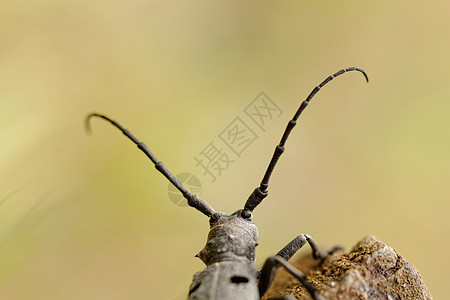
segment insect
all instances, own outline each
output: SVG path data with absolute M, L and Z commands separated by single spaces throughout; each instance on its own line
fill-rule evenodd
M 311 237 L 305 234 L 300 234 L 279 251 L 276 255 L 269 257 L 263 265 L 261 271 L 257 270 L 255 259 L 255 249 L 258 244 L 258 231 L 253 221 L 252 211 L 268 196 L 269 180 L 278 161 L 285 150 L 285 144 L 300 115 L 318 91 L 334 78 L 350 71 L 357 71 L 362 73 L 368 83 L 367 74 L 361 68 L 352 67 L 343 69 L 328 77 L 315 88 L 301 104 L 294 116 L 288 123 L 281 139 L 274 152 L 260 185 L 250 195 L 243 208 L 238 210 L 231 214 L 216 211 L 205 201 L 198 196 L 191 193 L 150 150 L 147 146 L 117 122 L 101 114 L 93 113 L 86 117 L 86 129 L 90 131 L 89 122 L 92 117 L 97 117 L 107 121 L 117 128 L 137 146 L 152 162 L 157 170 L 163 174 L 179 191 L 187 201 L 188 205 L 198 210 L 209 218 L 210 229 L 205 247 L 195 256 L 204 262 L 206 266 L 204 270 L 196 273 L 190 286 L 188 299 L 246 299 L 261 299 L 272 283 L 275 272 L 281 266 L 302 283 L 315 300 L 323 299 L 319 292 L 306 278 L 302 273 L 287 262 L 301 247 L 308 243 L 312 250 L 312 254 L 315 259 L 323 260 L 341 247 L 334 247 L 327 251 L 321 251 Z M 287 295 L 270 299 L 294 299 L 293 296 Z

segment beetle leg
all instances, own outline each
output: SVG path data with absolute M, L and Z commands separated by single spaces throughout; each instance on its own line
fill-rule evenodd
M 301 234 L 291 241 L 276 254 L 277 255 L 285 259 L 285 260 L 289 260 L 294 254 L 308 242 L 312 250 L 312 254 L 315 259 L 319 259 L 323 260 L 325 259 L 336 251 L 343 248 L 340 246 L 336 246 L 329 250 L 325 252 L 321 251 L 317 245 L 314 241 L 310 236 L 305 234 Z
M 343 249 L 342 246 L 336 246 L 325 252 L 321 251 L 317 245 L 312 238 L 308 235 L 304 235 L 307 241 L 311 247 L 312 249 L 312 254 L 315 259 L 325 260 L 327 257 L 331 255 L 338 250 L 342 250 Z
M 320 295 L 318 291 L 306 278 L 302 272 L 298 270 L 288 263 L 285 259 L 280 256 L 272 256 L 267 259 L 262 268 L 258 286 L 260 297 L 262 297 L 271 285 L 274 278 L 276 269 L 281 265 L 292 275 L 296 278 L 303 284 L 310 294 L 314 300 L 323 300 L 324 298 Z M 290 299 L 288 298 L 273 298 L 276 299 Z
M 308 236 L 301 234 L 295 238 L 291 241 L 276 254 L 276 255 L 281 257 L 285 259 L 285 260 L 289 260 L 297 251 L 305 245 L 308 240 Z
M 308 242 L 312 250 L 312 254 L 315 259 L 319 259 L 323 261 L 325 259 L 336 251 L 343 248 L 340 246 L 336 246 L 326 252 L 321 251 L 317 245 L 312 238 L 308 235 L 304 234 L 301 234 L 295 238 L 291 241 L 276 254 L 276 256 L 279 256 L 286 260 L 288 260 L 301 248 Z M 257 278 L 259 279 L 262 271 L 257 271 Z M 282 266 L 279 264 L 275 264 L 275 270 Z

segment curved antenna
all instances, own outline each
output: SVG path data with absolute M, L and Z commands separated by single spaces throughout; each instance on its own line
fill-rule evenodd
M 257 207 L 268 194 L 269 179 L 278 161 L 285 149 L 285 144 L 288 137 L 290 133 L 295 126 L 296 122 L 300 115 L 309 103 L 309 102 L 321 88 L 333 79 L 338 76 L 351 71 L 357 71 L 361 72 L 364 76 L 367 82 L 369 81 L 367 74 L 362 69 L 355 67 L 348 67 L 350 68 L 343 69 L 328 77 L 324 81 L 314 88 L 307 98 L 301 104 L 299 108 L 292 119 L 288 123 L 280 142 L 276 147 L 273 155 L 268 167 L 262 180 L 259 187 L 256 188 L 247 200 L 245 204 L 244 209 L 252 211 Z
M 197 195 L 193 195 L 167 168 L 163 163 L 156 158 L 156 157 L 143 142 L 140 141 L 132 134 L 126 129 L 122 127 L 119 123 L 103 115 L 95 113 L 92 113 L 87 116 L 85 124 L 87 133 L 90 133 L 91 131 L 89 122 L 92 117 L 96 117 L 101 118 L 109 122 L 118 129 L 126 136 L 137 145 L 137 146 L 152 162 L 157 170 L 161 173 L 182 193 L 183 197 L 187 199 L 188 205 L 198 210 L 207 216 L 210 217 L 214 212 L 213 208 L 207 203 Z

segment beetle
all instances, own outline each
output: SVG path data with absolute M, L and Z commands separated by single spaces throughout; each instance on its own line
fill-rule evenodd
M 231 299 L 235 300 L 242 299 L 261 299 L 272 283 L 276 270 L 282 266 L 305 286 L 313 299 L 318 300 L 323 299 L 319 292 L 306 278 L 302 273 L 287 262 L 301 247 L 308 243 L 312 250 L 312 254 L 315 259 L 323 260 L 341 247 L 336 246 L 327 251 L 320 250 L 312 238 L 306 234 L 300 234 L 279 251 L 276 255 L 269 257 L 263 265 L 261 271 L 257 270 L 255 259 L 255 249 L 258 244 L 258 230 L 253 221 L 253 211 L 268 195 L 269 180 L 278 161 L 285 150 L 285 144 L 299 117 L 310 101 L 321 88 L 336 77 L 351 71 L 357 71 L 362 73 L 368 83 L 368 77 L 364 70 L 356 67 L 344 68 L 329 76 L 311 91 L 307 98 L 301 104 L 294 116 L 288 123 L 281 139 L 275 150 L 267 169 L 260 184 L 250 195 L 243 208 L 238 210 L 231 214 L 216 211 L 205 201 L 198 196 L 191 193 L 150 150 L 147 146 L 117 122 L 104 115 L 96 113 L 89 114 L 86 119 L 86 129 L 90 133 L 90 119 L 94 117 L 104 119 L 120 130 L 127 137 L 151 160 L 157 170 L 175 186 L 187 201 L 188 205 L 198 210 L 209 218 L 210 229 L 205 247 L 195 256 L 204 262 L 206 266 L 204 270 L 196 273 L 189 289 L 188 299 Z M 294 299 L 292 295 L 285 295 L 270 299 Z

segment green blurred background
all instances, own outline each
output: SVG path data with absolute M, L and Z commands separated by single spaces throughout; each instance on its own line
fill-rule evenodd
M 194 209 L 175 206 L 167 197 L 167 182 L 138 150 L 116 130 L 100 120 L 93 120 L 94 135 L 88 137 L 83 128 L 84 117 L 92 110 L 107 114 L 131 129 L 174 173 L 187 172 L 197 174 L 203 185 L 202 196 L 217 210 L 229 212 L 239 209 L 259 181 L 288 121 L 310 90 L 328 75 L 343 67 L 358 66 L 369 72 L 369 85 L 356 71 L 341 77 L 321 91 L 309 106 L 288 141 L 286 150 L 271 180 L 270 196 L 254 212 L 261 236 L 256 258 L 259 264 L 299 233 L 310 233 L 321 245 L 343 244 L 347 249 L 364 236 L 372 233 L 399 251 L 418 268 L 436 300 L 448 295 L 449 202 L 450 148 L 450 59 L 450 2 L 446 1 L 238 1 L 25 1 L 1 0 L 0 5 L 0 294 L 2 299 L 184 299 L 193 274 L 204 266 L 194 255 L 203 247 L 208 229 L 208 219 Z M 195 165 L 193 158 L 229 124 L 262 90 L 284 111 L 214 184 Z

